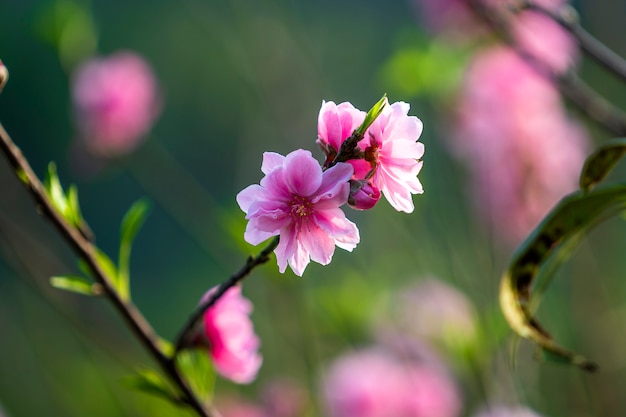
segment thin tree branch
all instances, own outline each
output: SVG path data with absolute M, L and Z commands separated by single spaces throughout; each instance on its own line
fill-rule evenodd
M 520 0 L 519 10 L 531 10 L 540 13 L 553 20 L 573 35 L 582 50 L 611 72 L 626 81 L 626 61 L 620 56 L 588 32 L 580 25 L 577 13 L 570 6 L 566 6 L 555 11 L 544 7 L 530 0 Z
M 275 236 L 270 242 L 256 257 L 249 256 L 244 266 L 238 271 L 219 285 L 217 289 L 206 301 L 202 302 L 189 318 L 179 333 L 175 342 L 175 353 L 173 359 L 179 351 L 184 349 L 189 337 L 192 335 L 196 326 L 202 317 L 205 311 L 214 305 L 220 297 L 222 297 L 226 291 L 236 285 L 250 274 L 254 268 L 267 262 L 270 258 L 270 254 L 279 245 L 279 236 Z
M 490 26 L 499 37 L 536 71 L 550 81 L 554 83 L 567 98 L 584 113 L 606 129 L 618 136 L 626 136 L 626 113 L 610 103 L 578 77 L 572 71 L 561 74 L 557 73 L 551 69 L 543 62 L 517 44 L 510 31 L 508 19 L 499 11 L 485 4 L 483 0 L 469 0 L 469 4 L 477 15 Z
M 145 318 L 133 304 L 120 298 L 117 292 L 112 284 L 113 280 L 100 266 L 96 256 L 96 250 L 92 243 L 83 236 L 77 229 L 72 226 L 56 211 L 43 186 L 19 148 L 14 143 L 2 125 L 0 123 L 0 149 L 11 165 L 16 175 L 25 185 L 34 199 L 40 213 L 51 221 L 60 234 L 72 248 L 87 264 L 91 270 L 95 279 L 102 287 L 105 296 L 109 299 L 140 342 L 162 369 L 181 391 L 182 396 L 181 401 L 193 408 L 199 416 L 206 417 L 213 416 L 196 397 L 177 369 L 174 361 L 170 360 L 160 348 L 161 340 Z

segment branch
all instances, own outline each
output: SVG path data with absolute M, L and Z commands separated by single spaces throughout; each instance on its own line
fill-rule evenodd
M 194 311 L 178 335 L 175 344 L 175 352 L 171 360 L 176 357 L 177 353 L 185 348 L 187 342 L 187 338 L 192 335 L 193 331 L 207 309 L 213 306 L 219 298 L 223 296 L 225 292 L 236 285 L 250 274 L 254 268 L 267 262 L 271 253 L 279 245 L 279 236 L 275 236 L 270 242 L 256 257 L 249 256 L 244 266 L 225 281 L 221 283 L 215 292 Z
M 556 73 L 543 62 L 517 44 L 511 33 L 507 19 L 502 13 L 484 4 L 484 0 L 469 0 L 470 5 L 476 14 L 492 28 L 497 35 L 537 72 L 556 85 L 567 98 L 584 113 L 617 136 L 626 136 L 626 113 L 611 104 L 574 74 L 570 71 L 563 74 Z
M 577 14 L 571 7 L 567 6 L 555 11 L 549 9 L 529 0 L 522 0 L 518 10 L 531 10 L 542 14 L 551 19 L 560 25 L 572 35 L 578 42 L 580 48 L 599 63 L 619 77 L 626 81 L 626 61 L 611 49 L 588 32 L 580 25 Z
M 100 266 L 96 256 L 96 251 L 94 245 L 72 226 L 56 211 L 43 186 L 19 148 L 15 144 L 0 123 L 0 150 L 5 156 L 13 168 L 16 175 L 24 184 L 35 201 L 40 213 L 51 221 L 60 234 L 72 248 L 87 264 L 91 270 L 95 279 L 102 287 L 104 296 L 108 298 L 141 343 L 163 370 L 181 391 L 183 397 L 181 401 L 193 408 L 201 417 L 213 417 L 212 413 L 208 411 L 194 394 L 177 369 L 174 362 L 167 357 L 160 348 L 161 340 L 145 318 L 133 304 L 120 298 L 112 284 L 113 280 Z

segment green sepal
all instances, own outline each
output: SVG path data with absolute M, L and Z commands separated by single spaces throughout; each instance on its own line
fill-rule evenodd
M 151 369 L 145 368 L 143 369 L 138 369 L 134 374 L 126 376 L 124 379 L 124 383 L 127 387 L 138 390 L 151 395 L 158 397 L 178 406 L 185 405 L 177 393 L 167 381 L 157 372 Z
M 384 94 L 380 100 L 372 106 L 372 107 L 367 113 L 364 120 L 360 126 L 356 129 L 355 134 L 363 137 L 366 131 L 382 112 L 384 108 L 388 103 L 386 94 Z
M 205 349 L 185 349 L 177 353 L 176 358 L 176 363 L 178 368 L 183 374 L 189 383 L 192 390 L 197 397 L 203 401 L 210 401 L 212 397 L 215 385 L 216 375 L 212 364 Z
M 606 177 L 619 161 L 626 153 L 626 138 L 615 138 L 604 143 L 600 146 L 587 158 L 583 167 L 579 182 L 581 190 L 588 192 Z
M 90 296 L 101 295 L 100 291 L 98 289 L 99 287 L 91 282 L 80 276 L 54 276 L 50 278 L 50 284 L 55 288 Z

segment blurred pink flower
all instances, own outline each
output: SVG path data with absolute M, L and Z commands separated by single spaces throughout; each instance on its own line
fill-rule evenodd
M 424 340 L 445 348 L 453 350 L 466 347 L 475 342 L 478 335 L 478 331 L 474 307 L 465 295 L 457 289 L 442 281 L 433 278 L 420 280 L 413 285 L 403 289 L 391 297 L 389 301 L 389 310 L 391 317 L 391 324 L 385 314 L 380 314 L 382 318 L 378 326 L 382 328 L 395 328 L 399 333 L 417 340 Z
M 331 365 L 323 381 L 323 395 L 330 417 L 457 417 L 461 410 L 461 402 L 456 384 L 442 369 L 428 365 L 402 361 L 384 350 L 377 348 L 369 349 L 350 353 L 338 358 Z
M 258 352 L 260 341 L 254 332 L 253 325 L 249 317 L 252 310 L 252 303 L 242 295 L 240 286 L 235 286 L 230 289 L 210 308 L 203 315 L 204 332 L 209 344 L 209 354 L 213 361 L 216 370 L 223 376 L 237 383 L 248 383 L 254 380 L 262 363 L 262 359 Z M 203 298 L 203 302 L 215 292 L 215 288 L 207 292 Z
M 258 405 L 237 397 L 232 397 L 217 398 L 216 402 L 219 415 L 226 417 L 275 417 L 266 413 L 266 412 L 262 407 Z
M 379 189 L 389 202 L 396 210 L 411 213 L 414 208 L 411 194 L 423 194 L 423 188 L 417 177 L 423 164 L 421 160 L 424 153 L 424 144 L 417 142 L 422 132 L 423 126 L 421 121 L 415 116 L 408 116 L 409 104 L 402 102 L 396 102 L 390 105 L 385 106 L 382 112 L 365 133 L 365 137 L 358 146 L 366 152 L 366 159 L 375 165 L 376 169 L 370 181 L 373 186 Z
M 279 379 L 271 382 L 264 387 L 262 391 L 262 402 L 267 415 L 273 417 L 300 417 L 306 414 L 308 399 L 306 391 L 301 387 L 297 381 L 286 379 Z
M 542 417 L 530 409 L 522 406 L 511 407 L 503 406 L 491 406 L 473 415 L 472 417 Z
M 550 18 L 533 11 L 525 11 L 516 15 L 512 24 L 512 32 L 518 45 L 524 50 L 546 65 L 555 72 L 560 73 L 574 65 L 577 57 L 577 44 L 570 34 L 556 22 Z M 534 0 L 539 4 L 548 9 L 557 9 L 567 2 L 564 1 L 546 0 L 542 1 Z
M 476 56 L 467 73 L 459 104 L 459 121 L 451 148 L 458 157 L 466 162 L 471 172 L 477 206 L 484 219 L 496 229 L 506 240 L 516 243 L 527 234 L 561 197 L 576 189 L 578 176 L 588 147 L 588 141 L 582 127 L 566 116 L 558 93 L 552 84 L 538 74 L 507 47 L 496 47 L 483 51 Z
M 141 57 L 132 52 L 119 52 L 106 58 L 93 58 L 85 62 L 76 70 L 72 82 L 72 94 L 75 112 L 75 118 L 80 137 L 90 151 L 105 156 L 116 156 L 127 153 L 136 148 L 148 132 L 160 111 L 160 104 L 157 83 L 150 67 Z
M 259 185 L 252 185 L 241 191 L 237 196 L 237 201 L 249 221 L 244 236 L 247 242 L 256 245 L 275 235 L 280 235 L 280 242 L 275 250 L 280 272 L 284 272 L 288 263 L 296 275 L 301 276 L 311 259 L 325 266 L 331 261 L 336 246 L 349 251 L 355 248 L 359 241 L 359 233 L 355 224 L 346 219 L 345 215 L 339 207 L 347 201 L 349 190 L 349 180 L 353 172 L 352 165 L 340 163 L 323 172 L 319 164 L 312 156 L 310 152 L 301 149 L 292 152 L 286 156 L 265 151 L 261 170 L 265 175 Z
M 551 19 L 534 11 L 513 12 L 516 6 L 515 0 L 481 0 L 484 4 L 503 19 L 507 20 L 513 37 L 519 46 L 556 72 L 563 72 L 574 63 L 577 56 L 577 50 L 575 41 L 567 31 Z M 420 17 L 430 29 L 456 40 L 466 41 L 484 34 L 487 28 L 474 13 L 471 9 L 468 0 L 414 0 L 415 5 L 419 10 Z M 547 9 L 555 11 L 567 4 L 567 0 L 534 0 L 535 3 Z

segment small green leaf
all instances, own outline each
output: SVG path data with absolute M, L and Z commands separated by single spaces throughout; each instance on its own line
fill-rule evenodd
M 583 191 L 588 192 L 606 177 L 619 161 L 626 153 L 626 138 L 618 138 L 607 141 L 597 148 L 586 160 L 580 178 L 580 187 Z
M 534 341 L 551 357 L 557 357 L 569 363 L 588 371 L 596 370 L 596 365 L 583 357 L 558 345 L 534 317 L 532 313 L 535 306 L 532 299 L 538 288 L 542 290 L 544 286 L 534 284 L 538 278 L 547 279 L 544 266 L 549 262 L 556 259 L 556 264 L 546 270 L 552 275 L 559 264 L 572 255 L 582 234 L 595 225 L 611 216 L 619 215 L 626 205 L 626 183 L 596 188 L 586 193 L 576 192 L 564 198 L 544 219 L 541 223 L 518 249 L 508 269 L 502 277 L 500 289 L 500 302 L 503 313 L 511 328 L 520 336 Z
M 77 187 L 71 184 L 67 191 L 66 200 L 68 204 L 68 220 L 71 219 L 71 223 L 76 226 L 80 226 L 83 220 L 81 212 L 79 205 Z
M 150 208 L 149 202 L 143 199 L 134 203 L 125 215 L 122 221 L 118 264 L 120 285 L 126 287 L 126 292 L 129 293 L 129 269 L 132 244 L 138 231 L 143 224 Z
M 84 278 L 79 276 L 54 276 L 50 278 L 50 283 L 53 287 L 64 290 L 86 295 L 99 295 L 95 288 L 93 284 Z
M 206 350 L 198 349 L 188 349 L 178 352 L 176 358 L 176 362 L 178 367 L 185 376 L 196 396 L 204 401 L 209 401 L 212 396 L 215 384 L 216 375 L 211 362 L 207 354 Z
M 61 184 L 59 180 L 54 162 L 49 162 L 47 174 L 45 181 L 45 187 L 54 207 L 63 217 L 67 219 L 68 208 L 69 206 Z
M 120 282 L 119 275 L 115 265 L 111 259 L 106 254 L 96 247 L 94 253 L 99 266 L 102 270 L 112 281 L 111 283 L 114 287 L 120 297 L 124 300 L 128 300 L 128 288 L 124 286 L 124 284 Z
M 121 241 L 126 244 L 130 245 L 134 239 L 138 231 L 143 224 L 150 209 L 150 204 L 146 199 L 141 199 L 134 203 L 125 215 L 122 221 L 121 228 Z
M 25 171 L 21 168 L 16 168 L 16 172 L 15 170 L 17 176 L 23 184 L 27 185 L 31 184 L 30 183 L 28 176 L 27 176 Z
M 380 100 L 372 106 L 372 107 L 367 113 L 364 120 L 354 133 L 362 137 L 370 126 L 378 117 L 382 112 L 384 108 L 388 103 L 387 98 L 385 93 Z
M 172 387 L 162 378 L 160 374 L 153 370 L 149 369 L 139 369 L 135 374 L 124 377 L 124 382 L 128 387 L 142 391 L 148 394 L 162 398 L 176 405 L 183 405 L 182 401 Z

